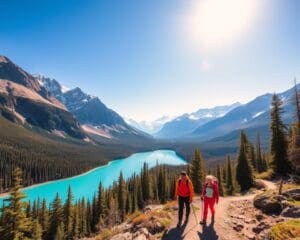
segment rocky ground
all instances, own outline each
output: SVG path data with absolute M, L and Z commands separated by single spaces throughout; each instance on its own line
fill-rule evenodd
M 253 200 L 242 200 L 240 201 L 234 201 L 229 205 L 228 212 L 228 217 L 224 221 L 237 232 L 237 236 L 239 236 L 244 239 L 254 240 L 255 239 L 266 239 L 271 226 L 273 226 L 278 223 L 287 220 L 279 215 L 269 215 L 265 214 L 253 206 Z
M 119 225 L 113 227 L 109 229 L 104 229 L 101 234 L 91 238 L 86 238 L 82 240 L 156 240 L 161 239 L 164 233 L 169 226 L 172 221 L 172 213 L 174 210 L 174 203 L 170 203 L 165 205 L 150 205 L 144 208 L 142 212 L 138 212 L 132 215 L 127 217 L 127 220 L 123 223 Z
M 300 232 L 300 221 L 296 220 L 300 218 L 300 208 L 299 204 L 300 196 L 300 188 L 295 186 L 291 189 L 285 189 L 279 196 L 277 187 L 274 183 L 267 181 L 261 181 L 258 185 L 259 189 L 245 195 L 221 198 L 216 208 L 216 219 L 215 223 L 208 222 L 207 226 L 201 226 L 199 223 L 202 213 L 202 203 L 199 197 L 196 197 L 192 205 L 193 211 L 191 213 L 188 223 L 180 228 L 176 228 L 177 222 L 177 206 L 176 202 L 172 202 L 165 205 L 152 205 L 148 206 L 140 213 L 128 217 L 125 223 L 103 231 L 100 235 L 89 240 L 156 240 L 160 239 L 169 240 L 200 240 L 269 240 L 273 226 L 279 226 L 282 222 L 286 223 L 290 219 L 296 219 L 291 230 L 287 229 L 288 233 L 281 238 L 275 238 L 286 240 L 294 239 L 300 240 L 300 236 L 295 238 Z
M 237 232 L 237 235 L 242 239 L 270 239 L 270 229 L 279 223 L 288 221 L 292 219 L 300 219 L 300 207 L 296 204 L 300 199 L 300 188 L 296 188 L 283 191 L 282 194 L 278 194 L 278 190 L 273 188 L 266 191 L 255 196 L 255 199 L 249 199 L 233 201 L 229 204 L 227 211 L 227 218 L 223 220 L 233 229 Z
M 300 208 L 294 205 L 292 206 L 288 203 L 292 197 L 295 199 L 300 196 L 300 190 L 289 190 L 290 192 L 286 191 L 279 197 L 275 197 L 278 201 L 273 201 L 272 196 L 278 195 L 273 193 L 277 191 L 277 187 L 274 183 L 267 181 L 262 181 L 257 185 L 260 190 L 256 190 L 243 196 L 227 197 L 221 198 L 219 203 L 216 207 L 216 220 L 214 224 L 208 222 L 207 226 L 203 227 L 192 217 L 187 225 L 179 229 L 176 228 L 176 213 L 174 213 L 174 221 L 163 239 L 168 240 L 179 240 L 183 239 L 192 240 L 196 239 L 209 240 L 226 240 L 263 239 L 265 240 L 270 239 L 269 236 L 270 228 L 275 225 L 281 222 L 284 222 L 291 218 L 296 219 L 300 217 L 299 214 Z M 268 209 L 266 213 L 254 206 L 255 199 L 256 200 L 263 210 Z M 201 218 L 201 208 L 196 213 L 198 222 Z M 196 199 L 194 203 L 197 206 L 201 206 L 200 200 Z M 266 192 L 268 197 L 264 198 Z M 283 238 L 286 240 L 291 238 Z

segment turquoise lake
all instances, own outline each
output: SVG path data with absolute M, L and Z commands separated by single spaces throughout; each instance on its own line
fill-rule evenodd
M 101 182 L 105 188 L 111 186 L 113 182 L 117 180 L 121 171 L 122 171 L 124 178 L 126 179 L 133 175 L 133 173 L 139 174 L 145 162 L 148 164 L 149 168 L 155 167 L 157 163 L 171 165 L 179 165 L 186 164 L 186 162 L 172 150 L 158 150 L 156 151 L 137 153 L 125 158 L 112 161 L 108 164 L 94 169 L 84 174 L 70 178 L 63 179 L 49 182 L 46 183 L 25 188 L 22 190 L 27 196 L 26 201 L 30 200 L 32 202 L 38 198 L 42 199 L 45 198 L 48 204 L 53 200 L 57 192 L 64 203 L 67 196 L 67 190 L 69 185 L 71 186 L 75 201 L 83 197 L 92 200 L 93 196 L 97 191 L 99 183 Z M 3 198 L 0 198 L 0 206 L 2 206 Z

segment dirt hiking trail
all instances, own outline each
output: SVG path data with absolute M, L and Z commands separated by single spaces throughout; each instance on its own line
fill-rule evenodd
M 205 227 L 199 224 L 199 223 L 202 218 L 201 214 L 203 210 L 202 202 L 199 197 L 195 198 L 192 205 L 195 206 L 196 219 L 192 208 L 188 223 L 185 225 L 183 225 L 179 228 L 176 227 L 178 221 L 177 212 L 174 216 L 173 221 L 167 233 L 162 239 L 165 240 L 179 240 L 183 239 L 188 240 L 231 240 L 242 239 L 226 222 L 228 211 L 228 207 L 231 202 L 249 199 L 250 200 L 254 198 L 255 194 L 248 194 L 250 195 L 227 197 L 221 197 L 218 204 L 215 206 L 216 212 L 215 219 L 215 223 L 211 223 L 209 214 L 208 221 Z M 265 183 L 266 189 L 276 189 L 276 185 L 269 181 L 261 180 Z

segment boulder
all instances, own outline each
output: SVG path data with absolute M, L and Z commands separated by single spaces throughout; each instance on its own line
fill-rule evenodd
M 288 197 L 286 198 L 292 199 L 296 201 L 300 201 L 300 188 L 296 188 L 294 189 L 290 189 L 283 192 L 282 195 Z
M 282 197 L 273 193 L 268 192 L 261 194 L 257 195 L 254 199 L 254 206 L 262 211 L 267 214 L 279 214 L 282 210 L 281 202 L 282 198 Z
M 261 214 L 256 214 L 256 216 L 255 216 L 258 221 L 260 221 L 264 219 L 265 217 Z
M 258 179 L 257 178 L 254 182 L 254 186 L 255 188 L 260 190 L 265 189 L 266 189 L 266 185 L 262 180 Z
M 284 209 L 281 213 L 282 216 L 285 217 L 296 218 L 300 218 L 300 207 L 294 205 L 290 205 Z
M 270 225 L 264 222 L 260 222 L 257 226 L 253 227 L 252 230 L 254 233 L 258 234 L 265 230 L 270 228 Z

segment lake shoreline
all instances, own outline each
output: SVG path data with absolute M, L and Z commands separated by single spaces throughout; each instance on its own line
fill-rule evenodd
M 98 169 L 103 167 L 108 166 L 114 161 L 119 160 L 117 159 L 109 161 L 107 164 L 106 164 L 89 170 L 78 175 L 73 176 L 71 177 L 63 178 L 55 180 L 51 180 L 41 183 L 32 184 L 32 185 L 22 188 L 21 187 L 21 191 L 29 189 L 35 187 L 49 184 L 55 182 L 62 181 L 79 177 L 86 175 L 92 172 L 97 170 Z M 3 198 L 10 195 L 10 192 L 5 192 L 7 193 L 2 193 L 0 194 L 0 198 Z
M 70 177 L 53 180 L 50 180 L 45 182 L 33 184 L 29 186 L 22 188 L 21 187 L 21 191 L 29 189 L 36 187 L 45 185 L 50 184 L 54 182 L 58 182 L 67 180 L 80 177 L 88 174 L 101 168 L 106 167 L 113 163 L 115 161 L 122 160 L 120 159 L 114 159 L 110 161 L 107 164 L 96 167 L 89 170 L 78 175 L 77 175 Z M 174 151 L 177 156 L 181 158 L 186 162 L 186 160 L 175 151 L 171 149 L 163 148 L 164 149 L 153 150 L 156 151 L 162 151 L 160 150 Z M 0 199 L 2 199 L 9 196 L 10 194 L 10 192 L 0 193 Z M 130 155 L 125 158 L 125 159 L 133 156 L 136 154 L 143 153 L 149 153 L 154 151 L 147 151 L 145 152 L 137 152 Z

